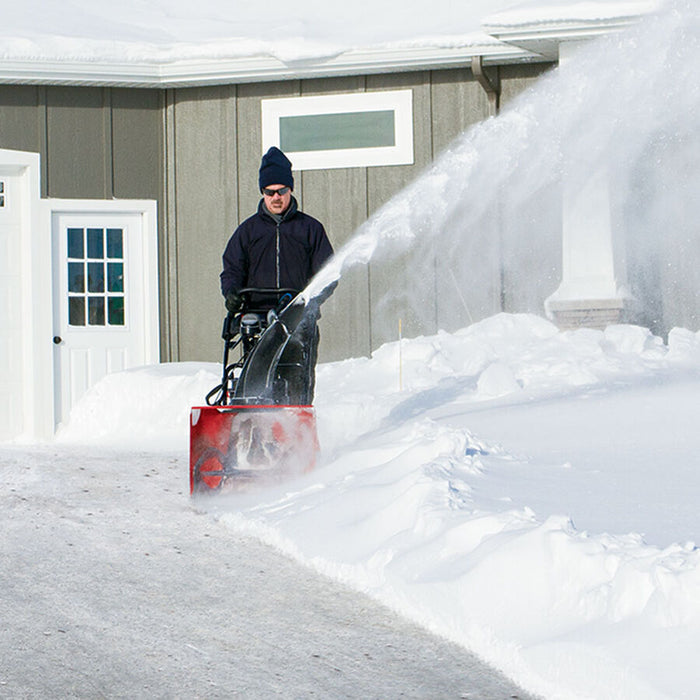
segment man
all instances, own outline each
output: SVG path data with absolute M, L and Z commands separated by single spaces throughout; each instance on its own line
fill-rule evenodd
M 223 270 L 221 274 L 221 288 L 229 312 L 235 313 L 240 309 L 241 301 L 237 291 L 246 287 L 271 288 L 288 288 L 301 291 L 332 254 L 333 250 L 322 224 L 299 210 L 297 202 L 292 193 L 294 185 L 291 161 L 277 148 L 272 146 L 262 158 L 259 174 L 259 186 L 263 197 L 259 203 L 257 213 L 245 220 L 232 235 L 223 253 Z M 270 308 L 275 304 L 271 299 Z
M 322 223 L 299 210 L 297 201 L 292 194 L 294 185 L 291 163 L 280 149 L 272 146 L 263 157 L 259 172 L 259 187 L 263 197 L 259 203 L 257 212 L 239 225 L 228 242 L 223 255 L 223 270 L 221 274 L 221 289 L 226 301 L 226 307 L 230 314 L 236 314 L 243 304 L 239 291 L 246 287 L 269 288 L 286 288 L 301 291 L 332 255 L 333 250 Z M 316 324 L 320 299 L 309 308 L 299 333 L 304 349 L 304 364 L 308 375 L 306 396 L 308 404 L 313 396 L 314 373 L 318 336 Z M 270 309 L 277 305 L 278 295 L 257 295 L 250 298 L 257 308 Z

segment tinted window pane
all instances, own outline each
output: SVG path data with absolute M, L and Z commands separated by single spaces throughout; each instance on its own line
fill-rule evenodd
M 105 305 L 103 297 L 88 297 L 89 325 L 105 325 Z
M 108 319 L 109 325 L 124 325 L 124 297 L 110 297 L 108 300 Z
M 75 293 L 85 293 L 84 263 L 72 263 L 68 262 L 68 291 Z
M 104 233 L 102 229 L 87 228 L 87 236 L 88 258 L 95 259 L 104 258 Z
M 85 301 L 84 297 L 69 297 L 69 325 L 78 326 L 85 326 Z
M 88 263 L 88 291 L 90 292 L 97 293 L 104 292 L 104 263 Z
M 312 115 L 281 117 L 279 122 L 281 149 L 286 152 L 312 151 L 395 146 L 395 110 Z
M 107 229 L 107 257 L 112 258 L 123 258 L 123 233 L 122 229 Z
M 110 292 L 124 292 L 123 277 L 123 263 L 108 263 L 108 285 L 107 290 Z
M 83 228 L 68 228 L 67 231 L 68 257 L 71 258 L 84 258 Z

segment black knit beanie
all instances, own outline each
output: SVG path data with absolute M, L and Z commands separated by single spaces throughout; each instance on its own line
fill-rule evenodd
M 262 158 L 259 174 L 259 186 L 261 190 L 266 187 L 273 184 L 278 184 L 288 186 L 293 189 L 294 183 L 292 172 L 292 164 L 279 148 L 272 146 Z

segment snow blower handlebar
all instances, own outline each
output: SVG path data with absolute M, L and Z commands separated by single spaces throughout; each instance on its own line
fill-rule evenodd
M 235 312 L 229 312 L 223 321 L 222 336 L 224 343 L 222 381 L 206 395 L 206 405 L 226 405 L 233 394 L 234 376 L 235 370 L 241 368 L 257 342 L 263 330 L 278 317 L 278 314 L 298 295 L 298 290 L 291 288 L 275 288 L 245 287 L 236 292 L 241 299 L 241 308 Z M 234 364 L 229 364 L 230 352 L 242 344 L 242 357 Z
M 276 315 L 298 294 L 298 290 L 290 288 L 269 288 L 247 287 L 240 289 L 237 293 L 241 300 L 241 308 L 237 311 L 228 313 L 224 320 L 222 335 L 222 340 L 229 341 L 239 332 L 240 328 L 237 322 L 246 313 L 268 314 L 271 309 Z M 263 297 L 253 303 L 252 296 Z

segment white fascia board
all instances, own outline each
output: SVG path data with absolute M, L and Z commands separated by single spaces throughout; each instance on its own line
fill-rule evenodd
M 479 45 L 446 48 L 425 46 L 405 48 L 386 48 L 362 51 L 349 51 L 332 58 L 304 61 L 287 64 L 271 56 L 262 56 L 216 60 L 190 60 L 164 64 L 142 63 L 120 63 L 36 60 L 0 60 L 0 84 L 88 85 L 161 88 L 274 81 L 283 80 L 438 69 L 469 66 L 473 55 L 483 56 L 485 64 L 498 64 L 542 61 L 541 57 L 515 46 L 492 41 Z

